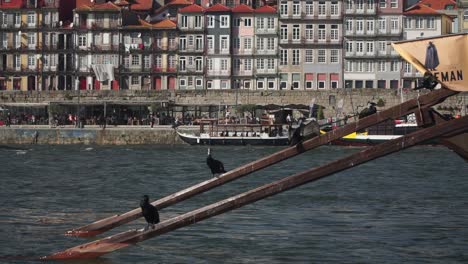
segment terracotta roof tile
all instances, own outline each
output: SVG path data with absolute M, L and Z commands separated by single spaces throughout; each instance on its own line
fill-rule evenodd
M 265 5 L 265 6 L 260 7 L 256 9 L 255 8 L 255 13 L 276 13 L 277 11 L 276 9 L 270 6 Z
M 254 11 L 255 10 L 251 8 L 251 7 L 244 4 L 241 4 L 231 9 L 232 12 L 235 13 L 253 13 Z
M 205 10 L 200 6 L 195 4 L 192 4 L 192 5 L 181 8 L 178 12 L 181 13 L 201 13 Z
M 215 5 L 214 5 L 206 9 L 205 8 L 205 12 L 229 12 L 230 10 L 231 9 L 221 4 L 217 4 Z
M 192 2 L 190 2 L 186 0 L 174 0 L 172 1 L 167 4 L 166 5 L 166 6 L 179 5 L 192 5 Z
M 404 15 L 443 15 L 434 9 L 422 4 L 418 3 L 419 4 L 414 5 L 406 10 L 404 13 Z
M 154 27 L 152 28 L 165 29 L 175 29 L 177 26 L 174 22 L 168 19 L 166 19 L 152 25 Z
M 148 10 L 152 8 L 152 1 L 150 0 L 136 0 L 134 4 L 131 4 L 131 9 L 134 10 Z
M 453 5 L 453 9 L 457 9 L 457 5 L 456 1 L 452 0 L 422 0 L 417 3 L 420 4 L 426 5 L 436 10 L 446 10 L 446 6 L 449 5 Z

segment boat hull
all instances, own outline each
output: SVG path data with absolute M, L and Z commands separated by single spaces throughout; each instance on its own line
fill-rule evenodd
M 185 142 L 191 145 L 253 145 L 276 146 L 285 146 L 289 144 L 289 140 L 288 137 L 202 137 L 181 133 L 178 132 L 180 138 Z

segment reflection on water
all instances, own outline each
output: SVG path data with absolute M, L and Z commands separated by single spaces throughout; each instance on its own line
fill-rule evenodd
M 468 235 L 466 227 L 468 192 L 467 163 L 447 149 L 439 147 L 417 147 L 351 169 L 190 226 L 163 235 L 94 260 L 74 261 L 65 263 L 145 263 L 391 263 L 463 263 L 468 261 L 466 250 Z M 0 263 L 36 263 L 33 261 L 12 256 L 39 257 L 92 240 L 63 236 L 65 231 L 117 213 L 122 213 L 138 207 L 140 195 L 147 194 L 156 199 L 210 178 L 211 174 L 205 163 L 206 148 L 193 146 L 137 146 L 133 147 L 73 146 L 33 146 L 27 149 L 0 148 L 1 171 L 1 195 L 0 227 L 3 233 L 0 239 L 1 252 Z M 162 210 L 160 214 L 163 220 L 264 184 L 327 162 L 360 150 L 359 148 L 343 148 L 326 146 L 309 152 Z M 275 152 L 280 147 L 212 147 L 213 156 L 224 162 L 226 168 L 230 169 Z M 140 219 L 104 234 L 109 235 L 129 229 L 145 227 L 144 220 Z

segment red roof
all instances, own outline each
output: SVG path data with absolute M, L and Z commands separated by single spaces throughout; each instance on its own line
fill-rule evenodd
M 176 24 L 172 21 L 168 19 L 166 19 L 152 25 L 154 28 L 165 29 L 174 29 L 176 28 Z
M 422 4 L 419 3 L 407 9 L 404 13 L 404 15 L 443 15 L 434 9 Z
M 214 5 L 206 9 L 205 8 L 205 12 L 229 12 L 230 10 L 229 8 L 221 4 L 217 4 L 215 5 Z
M 181 8 L 178 12 L 181 13 L 201 13 L 205 10 L 200 6 L 195 4 L 192 4 L 192 5 Z
M 133 2 L 135 3 L 133 4 L 131 4 L 131 9 L 134 10 L 150 10 L 152 7 L 152 0 L 137 0 Z
M 251 8 L 251 7 L 244 4 L 241 4 L 231 9 L 232 12 L 235 13 L 253 13 L 254 11 L 255 10 Z
M 276 9 L 270 6 L 265 5 L 265 6 L 260 7 L 256 9 L 255 8 L 255 13 L 276 13 L 277 11 Z
M 446 6 L 448 5 L 452 5 L 452 9 L 457 9 L 457 6 L 456 1 L 452 0 L 422 0 L 418 2 L 418 4 L 422 4 L 430 7 L 436 10 L 446 10 Z
M 192 2 L 191 2 L 184 0 L 174 0 L 172 1 L 165 5 L 165 6 L 180 5 L 192 5 Z

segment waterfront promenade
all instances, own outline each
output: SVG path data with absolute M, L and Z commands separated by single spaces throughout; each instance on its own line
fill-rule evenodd
M 109 125 L 104 129 L 96 125 L 88 125 L 83 128 L 77 128 L 71 125 L 52 127 L 48 125 L 13 125 L 10 127 L 0 126 L 0 145 L 17 144 L 49 144 L 54 145 L 79 144 L 94 145 L 92 144 L 103 145 L 129 145 L 152 144 L 165 144 L 169 145 L 178 144 L 186 144 L 178 136 L 174 129 L 169 125 L 157 125 L 152 128 L 148 125 L 136 126 L 119 125 L 117 126 Z M 199 126 L 182 126 L 177 129 L 192 131 L 198 131 Z

